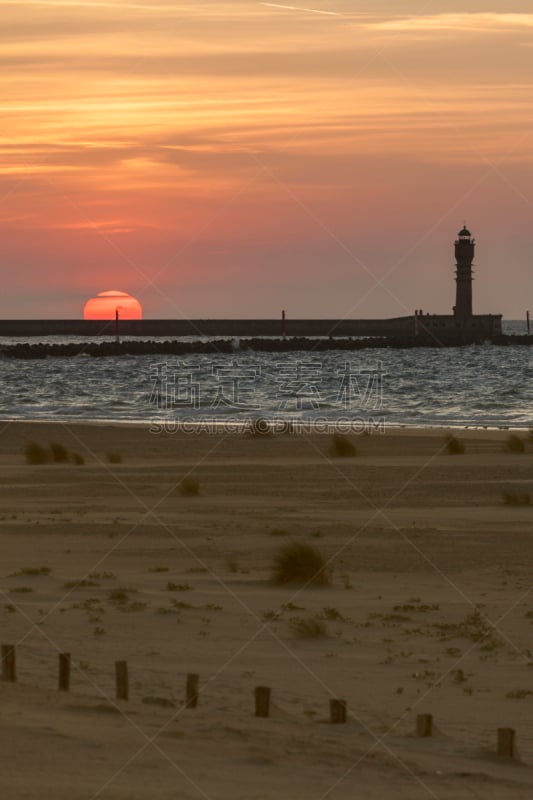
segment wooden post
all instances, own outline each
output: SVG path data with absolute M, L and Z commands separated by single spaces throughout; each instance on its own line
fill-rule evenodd
M 58 685 L 59 691 L 69 691 L 70 687 L 70 678 L 71 658 L 70 653 L 59 653 L 59 672 Z
M 1 648 L 2 672 L 2 680 L 8 682 L 16 682 L 16 662 L 15 645 L 2 645 Z
M 255 688 L 255 716 L 265 718 L 269 717 L 270 699 L 271 691 L 269 687 L 259 686 Z
M 431 737 L 432 734 L 433 718 L 431 714 L 419 714 L 417 717 L 416 733 L 418 737 Z
M 510 759 L 514 759 L 516 754 L 515 751 L 515 730 L 511 728 L 498 728 L 497 732 L 498 744 L 498 748 L 497 752 L 499 757 Z
M 186 688 L 186 708 L 196 708 L 198 704 L 198 699 L 199 693 L 198 689 L 199 679 L 199 674 L 190 673 L 187 675 Z
M 347 715 L 347 704 L 345 700 L 337 699 L 330 699 L 330 722 L 333 724 L 341 724 L 346 723 Z
M 128 666 L 126 661 L 116 661 L 115 664 L 116 692 L 117 699 L 122 700 L 128 700 L 129 696 Z

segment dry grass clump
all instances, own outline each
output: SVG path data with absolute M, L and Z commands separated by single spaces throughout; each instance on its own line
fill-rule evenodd
M 466 615 L 464 619 L 458 623 L 435 623 L 433 626 L 437 631 L 441 640 L 447 640 L 455 638 L 465 638 L 471 641 L 480 643 L 479 649 L 483 651 L 488 652 L 498 649 L 503 645 L 503 641 L 494 627 L 487 618 L 483 616 L 479 610 L 475 609 L 474 611 Z
M 51 442 L 49 446 L 45 447 L 34 441 L 30 441 L 25 448 L 25 456 L 27 464 L 36 465 L 41 465 L 51 463 L 67 463 L 70 459 L 75 464 L 80 465 L 85 463 L 83 456 L 78 453 L 69 453 L 68 449 L 62 444 L 55 442 Z
M 512 690 L 507 692 L 505 696 L 510 699 L 522 699 L 528 696 L 533 695 L 533 691 L 526 689 L 518 689 Z
M 48 463 L 49 459 L 49 453 L 43 446 L 34 441 L 30 441 L 26 446 L 25 451 L 26 463 L 33 465 L 40 465 Z
M 97 587 L 101 585 L 97 581 L 87 578 L 77 579 L 67 581 L 63 585 L 63 589 L 79 589 Z
M 448 454 L 455 455 L 464 454 L 465 450 L 465 445 L 453 435 L 450 434 L 446 436 L 445 444 L 446 448 Z
M 41 566 L 39 567 L 24 567 L 20 569 L 15 573 L 13 573 L 11 577 L 26 576 L 48 576 L 51 572 L 51 568 L 47 566 Z
M 193 589 L 189 584 L 178 584 L 174 582 L 168 581 L 166 587 L 167 591 L 179 592 L 190 591 Z
M 337 457 L 352 457 L 356 455 L 356 447 L 347 437 L 339 433 L 335 433 L 332 438 L 330 450 L 330 455 Z
M 69 453 L 67 449 L 61 444 L 53 441 L 50 445 L 50 450 L 52 461 L 58 463 L 66 463 L 69 459 Z
M 306 543 L 292 542 L 281 547 L 273 559 L 272 582 L 277 585 L 290 584 L 311 584 L 315 586 L 324 586 L 330 583 L 324 558 L 316 548 Z
M 503 503 L 506 505 L 515 506 L 527 506 L 531 505 L 531 495 L 527 492 L 507 491 L 502 492 Z
M 512 433 L 507 439 L 505 443 L 505 448 L 508 452 L 515 453 L 524 453 L 525 449 L 525 443 L 523 439 L 516 435 Z
M 178 487 L 179 493 L 183 496 L 197 496 L 199 493 L 200 485 L 199 481 L 195 478 L 189 476 L 182 479 Z
M 306 618 L 294 617 L 289 620 L 289 627 L 292 633 L 299 638 L 319 638 L 327 635 L 327 630 L 324 621 L 315 617 Z

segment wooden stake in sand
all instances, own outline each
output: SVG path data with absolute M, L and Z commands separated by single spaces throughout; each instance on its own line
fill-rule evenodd
M 347 703 L 345 700 L 337 699 L 330 699 L 330 722 L 333 724 L 341 724 L 346 723 L 347 715 Z
M 433 722 L 433 718 L 431 714 L 419 714 L 417 717 L 416 733 L 418 737 L 431 737 L 432 733 Z
M 515 730 L 511 728 L 498 728 L 497 732 L 498 746 L 497 752 L 499 757 L 510 759 L 514 759 L 516 754 L 515 751 Z
M 271 691 L 269 687 L 259 686 L 255 688 L 255 716 L 265 718 L 269 717 L 270 699 Z
M 8 682 L 16 682 L 16 662 L 15 645 L 2 645 L 1 648 L 2 672 L 2 680 Z
M 194 673 L 190 673 L 187 675 L 186 688 L 186 708 L 196 708 L 198 704 L 199 690 L 198 691 L 199 679 L 199 675 Z
M 58 687 L 60 691 L 69 691 L 70 687 L 70 678 L 71 658 L 70 653 L 59 653 L 59 668 Z
M 129 696 L 129 689 L 128 666 L 126 661 L 116 661 L 115 664 L 116 692 L 117 699 L 122 700 L 128 700 Z

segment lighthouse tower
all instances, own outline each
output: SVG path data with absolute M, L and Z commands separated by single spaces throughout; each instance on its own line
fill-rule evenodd
M 458 238 L 455 242 L 455 256 L 457 264 L 456 273 L 456 304 L 454 307 L 454 316 L 467 317 L 472 316 L 472 286 L 473 274 L 472 265 L 474 257 L 475 247 L 475 241 L 466 226 L 458 233 Z

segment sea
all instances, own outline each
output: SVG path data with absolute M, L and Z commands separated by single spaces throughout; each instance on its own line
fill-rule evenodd
M 1 347 L 18 342 L 84 342 L 80 337 L 0 338 L 0 419 L 133 424 L 145 424 L 154 430 L 197 429 L 217 431 L 244 429 L 251 421 L 268 420 L 272 426 L 307 426 L 325 430 L 331 428 L 357 432 L 383 429 L 387 426 L 501 428 L 533 428 L 533 351 L 528 345 L 497 346 L 486 344 L 453 348 L 377 349 L 350 351 L 259 353 L 248 350 L 235 338 L 232 354 L 169 356 L 128 356 L 95 358 L 83 353 L 73 358 L 48 357 L 36 360 L 18 360 L 1 356 Z M 519 335 L 526 333 L 524 321 L 504 321 L 504 333 Z

